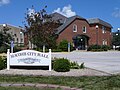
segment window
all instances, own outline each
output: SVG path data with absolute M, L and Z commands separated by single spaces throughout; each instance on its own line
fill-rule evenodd
M 105 45 L 105 40 L 103 38 L 103 45 Z
M 18 43 L 18 39 L 17 37 L 17 41 Z
M 73 27 L 73 32 L 77 32 L 77 25 L 74 24 Z
M 18 37 L 16 36 L 18 35 L 14 34 L 15 37 Z
M 106 29 L 105 26 L 102 26 L 102 33 L 106 33 Z
M 103 45 L 107 45 L 107 40 L 104 40 L 103 38 Z
M 21 42 L 20 43 L 24 42 L 23 41 L 22 37 L 21 39 Z
M 82 28 L 83 33 L 86 33 L 86 27 L 85 26 L 83 27 Z
M 107 45 L 107 40 L 105 40 L 105 45 Z

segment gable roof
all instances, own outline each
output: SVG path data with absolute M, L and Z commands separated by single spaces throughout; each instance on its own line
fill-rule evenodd
M 112 28 L 112 25 L 98 18 L 94 18 L 90 19 L 88 19 L 86 20 L 90 23 L 88 24 L 100 24 L 110 28 Z
M 57 31 L 56 34 L 60 34 L 66 27 L 76 19 L 79 19 L 87 21 L 87 20 L 82 17 L 81 17 L 77 15 L 75 16 L 73 16 L 65 20 L 67 21 L 62 25 L 59 27 L 58 27 L 56 31 Z
M 59 23 L 64 23 L 66 20 L 68 18 L 63 15 L 56 12 L 52 14 L 51 15 L 53 20 L 57 21 L 58 20 L 61 22 Z

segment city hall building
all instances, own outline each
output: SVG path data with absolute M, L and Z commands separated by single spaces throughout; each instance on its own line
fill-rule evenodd
M 77 16 L 73 16 L 69 18 L 68 18 L 58 13 L 53 13 L 53 18 L 54 20 L 58 20 L 59 19 L 62 24 L 61 26 L 56 29 L 57 30 L 56 34 L 58 35 L 57 42 L 58 43 L 59 43 L 63 40 L 66 40 L 72 44 L 76 49 L 83 50 L 87 49 L 88 46 L 93 45 L 106 45 L 110 46 L 111 44 L 111 36 L 112 38 L 111 31 L 112 27 L 111 24 L 108 23 L 98 18 L 86 19 L 82 17 L 75 15 Z

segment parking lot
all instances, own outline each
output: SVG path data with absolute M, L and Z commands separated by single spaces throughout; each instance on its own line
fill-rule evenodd
M 61 57 L 67 58 L 72 61 L 76 61 L 76 62 L 80 63 L 84 62 L 86 67 L 87 67 L 98 70 L 106 72 L 112 74 L 120 74 L 120 53 L 119 51 L 115 51 L 101 52 L 94 52 L 78 51 L 72 51 L 74 52 L 66 53 L 61 52 L 63 53 L 52 53 L 52 57 L 63 58 Z

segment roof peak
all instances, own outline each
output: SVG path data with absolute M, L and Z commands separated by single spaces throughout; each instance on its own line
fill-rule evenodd
M 99 24 L 112 28 L 112 25 L 103 20 L 99 18 L 91 18 L 86 20 L 90 23 L 88 24 Z

